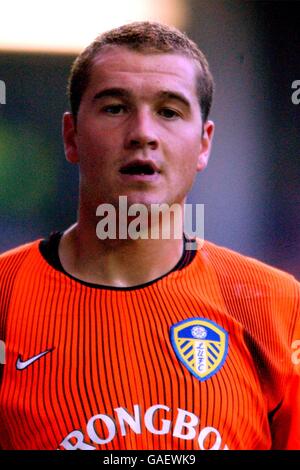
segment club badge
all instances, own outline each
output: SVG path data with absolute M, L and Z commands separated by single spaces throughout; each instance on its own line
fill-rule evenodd
M 202 318 L 192 318 L 180 322 L 171 326 L 170 332 L 172 345 L 178 358 L 196 378 L 202 381 L 206 380 L 216 373 L 221 368 L 225 361 L 228 349 L 228 333 L 221 327 L 213 321 Z

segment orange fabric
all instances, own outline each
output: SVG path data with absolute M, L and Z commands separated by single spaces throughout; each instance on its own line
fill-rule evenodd
M 5 449 L 187 449 L 300 449 L 299 424 L 299 367 L 295 350 L 300 339 L 299 312 L 300 287 L 292 276 L 252 259 L 205 241 L 190 265 L 142 288 L 134 289 L 107 289 L 85 285 L 52 268 L 39 253 L 38 241 L 3 254 L 0 258 L 0 338 L 6 344 L 6 364 L 1 368 L 0 387 L 0 446 Z M 170 337 L 170 328 L 179 322 L 195 318 L 209 319 L 228 333 L 228 355 L 219 370 L 206 380 L 198 380 L 176 355 Z M 23 363 L 33 357 L 34 362 L 20 370 L 16 366 L 18 357 Z

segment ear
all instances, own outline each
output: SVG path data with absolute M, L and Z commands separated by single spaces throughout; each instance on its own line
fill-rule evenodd
M 209 159 L 214 131 L 215 126 L 213 122 L 211 121 L 206 121 L 203 126 L 203 133 L 201 139 L 201 147 L 200 152 L 198 158 L 197 166 L 197 170 L 198 172 L 203 171 L 206 167 Z
M 69 112 L 65 112 L 63 116 L 62 130 L 63 136 L 64 148 L 66 159 L 71 163 L 78 163 L 79 159 L 77 149 L 77 137 L 75 124 L 73 115 Z

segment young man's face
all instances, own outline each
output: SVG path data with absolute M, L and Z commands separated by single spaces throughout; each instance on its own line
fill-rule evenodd
M 65 114 L 64 139 L 67 159 L 72 162 L 78 162 L 80 166 L 81 203 L 94 210 L 101 203 L 108 202 L 117 206 L 119 195 L 128 196 L 128 204 L 141 203 L 148 205 L 154 203 L 183 203 L 197 173 L 205 168 L 208 160 L 213 132 L 213 122 L 208 122 L 203 125 L 196 90 L 196 66 L 192 60 L 180 54 L 143 54 L 119 46 L 108 46 L 94 61 L 88 87 L 83 95 L 78 114 L 76 130 L 70 113 Z

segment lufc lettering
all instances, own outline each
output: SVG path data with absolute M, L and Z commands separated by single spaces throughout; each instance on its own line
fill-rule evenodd
M 187 465 L 191 464 L 195 464 L 196 458 L 194 454 L 188 455 L 173 455 L 169 454 L 161 455 L 156 455 L 150 454 L 147 458 L 147 463 L 151 465 L 164 464 L 187 464 Z M 126 465 L 132 468 L 136 465 L 137 461 L 140 463 L 144 463 L 146 458 L 139 458 L 135 456 L 128 457 L 124 456 L 115 456 L 111 453 L 108 457 L 104 457 L 103 464 L 114 465 Z
M 107 444 L 115 439 L 119 432 L 122 436 L 126 436 L 129 428 L 136 434 L 142 434 L 142 428 L 148 430 L 151 434 L 158 435 L 172 434 L 172 436 L 183 440 L 196 440 L 196 449 L 204 450 L 228 450 L 228 446 L 223 442 L 220 433 L 216 428 L 209 426 L 204 427 L 201 429 L 199 417 L 188 411 L 178 408 L 176 417 L 174 423 L 168 419 L 161 419 L 160 426 L 155 426 L 157 416 L 157 412 L 162 410 L 168 413 L 172 410 L 168 406 L 160 404 L 149 407 L 143 415 L 140 406 L 136 404 L 133 408 L 134 412 L 130 414 L 127 409 L 121 407 L 114 409 L 115 417 L 103 414 L 98 414 L 91 417 L 87 424 L 85 433 L 78 430 L 74 430 L 67 435 L 60 444 L 60 450 L 97 450 L 96 445 L 101 446 Z M 99 423 L 106 430 L 105 435 L 98 435 Z M 209 449 L 208 449 L 207 442 L 214 442 Z
M 205 345 L 203 341 L 195 341 L 195 347 L 194 345 L 195 355 L 195 362 L 198 372 L 205 373 L 207 370 L 207 353 Z

